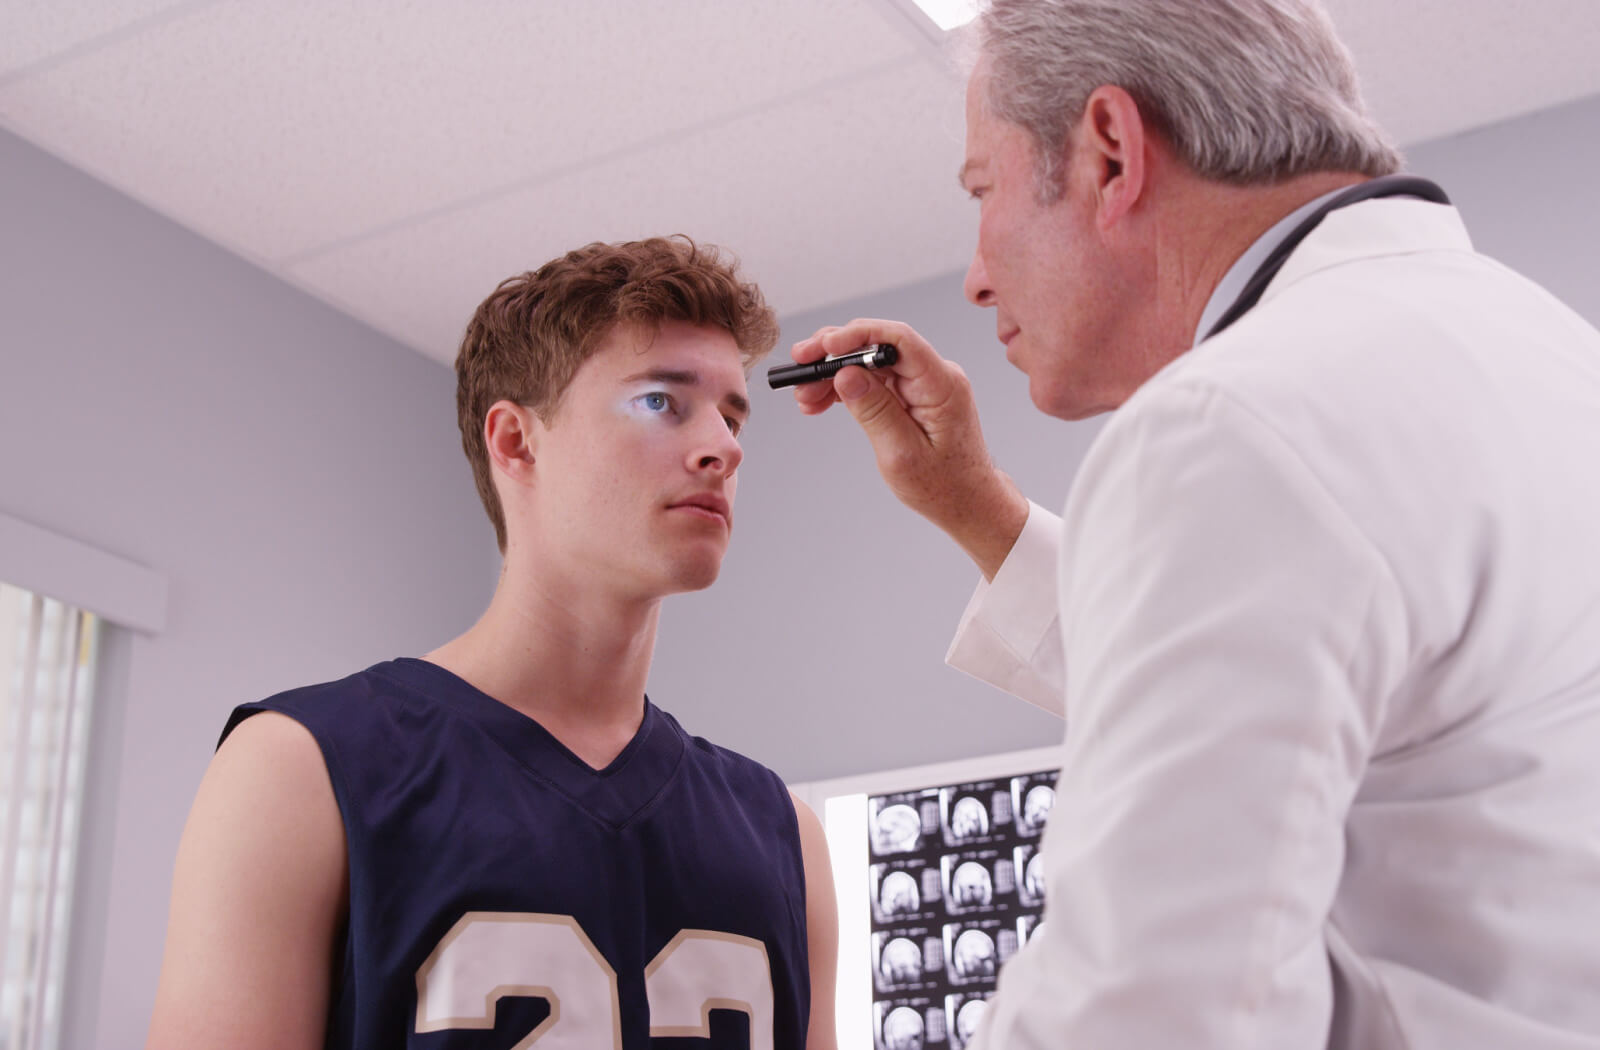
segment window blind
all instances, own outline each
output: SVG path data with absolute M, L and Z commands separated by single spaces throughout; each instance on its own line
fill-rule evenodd
M 0 583 L 0 981 L 0 1050 L 56 1050 L 59 1040 L 73 871 L 76 852 L 100 622 L 94 615 L 30 591 Z

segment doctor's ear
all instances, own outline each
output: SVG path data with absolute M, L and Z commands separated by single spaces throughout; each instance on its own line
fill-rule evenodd
M 541 424 L 532 408 L 509 400 L 502 400 L 493 404 L 486 413 L 483 426 L 489 459 L 495 470 L 515 480 L 526 480 L 532 474 Z
M 1102 227 L 1111 225 L 1130 211 L 1143 193 L 1147 176 L 1146 155 L 1153 129 L 1132 95 L 1120 87 L 1105 85 L 1096 89 L 1087 100 L 1079 127 L 1078 146 L 1086 151 L 1085 162 L 1093 166 L 1094 189 L 1099 223 Z

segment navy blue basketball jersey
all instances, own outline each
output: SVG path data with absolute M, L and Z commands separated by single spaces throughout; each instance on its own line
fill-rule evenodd
M 593 770 L 533 721 L 430 662 L 401 658 L 331 683 L 299 689 L 236 709 L 222 737 L 256 711 L 280 711 L 306 726 L 320 745 L 346 831 L 349 862 L 349 915 L 330 1013 L 327 1048 L 442 1050 L 684 1050 L 802 1050 L 809 1010 L 804 870 L 797 822 L 789 793 L 774 772 L 689 734 L 649 701 L 639 733 L 606 770 Z

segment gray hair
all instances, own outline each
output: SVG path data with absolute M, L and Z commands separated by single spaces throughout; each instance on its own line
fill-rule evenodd
M 1103 84 L 1123 87 L 1196 175 L 1233 184 L 1260 184 L 1311 172 L 1356 172 L 1375 176 L 1393 173 L 1402 166 L 1399 152 L 1365 112 L 1351 58 L 1318 0 L 992 0 L 978 22 L 978 56 L 990 70 L 985 101 L 991 115 L 1026 129 L 1037 151 L 1040 197 L 1049 201 L 1065 189 L 1060 164 L 1071 128 L 1081 116 L 1090 94 Z

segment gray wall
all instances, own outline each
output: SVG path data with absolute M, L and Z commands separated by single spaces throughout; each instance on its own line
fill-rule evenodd
M 0 137 L 0 510 L 160 570 L 172 581 L 170 627 L 159 636 L 116 639 L 96 739 L 67 1046 L 116 1048 L 141 1044 L 159 961 L 171 860 L 184 815 L 226 711 L 236 702 L 431 646 L 467 625 L 488 596 L 496 561 L 452 430 L 449 374 L 4 134 Z M 803 418 L 757 382 L 733 548 L 717 587 L 668 602 L 650 692 L 694 731 L 766 761 L 792 780 L 807 780 L 1053 743 L 1059 722 L 942 666 L 943 647 L 975 576 L 958 552 L 881 490 L 864 441 L 845 415 Z M 1600 321 L 1600 215 L 1590 190 L 1600 166 L 1600 98 L 1411 150 L 1412 168 L 1442 181 L 1461 205 L 1480 247 L 1540 280 L 1592 320 Z M 914 323 L 973 376 L 995 457 L 1039 503 L 1058 507 L 1095 424 L 1063 424 L 1037 415 L 993 340 L 992 315 L 964 305 L 959 274 L 785 321 L 785 342 L 852 315 L 895 316 Z
M 1462 135 L 1421 145 L 1406 151 L 1410 169 L 1441 181 L 1464 216 L 1476 247 L 1538 282 L 1594 324 L 1600 324 L 1600 95 Z
M 142 1045 L 162 945 L 172 859 L 184 817 L 227 712 L 236 703 L 431 646 L 468 626 L 488 597 L 497 567 L 492 534 L 482 515 L 455 438 L 450 372 L 276 281 L 7 134 L 0 135 L 0 511 L 158 570 L 170 584 L 168 626 L 160 635 L 115 638 L 95 732 L 65 1045 L 75 1049 Z

